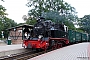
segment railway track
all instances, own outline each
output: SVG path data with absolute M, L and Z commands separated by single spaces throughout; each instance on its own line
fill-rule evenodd
M 39 52 L 33 51 L 28 51 L 21 53 L 15 54 L 9 55 L 11 56 L 6 56 L 0 57 L 0 60 L 26 60 L 37 56 L 51 51 L 52 50 L 48 50 L 46 51 Z

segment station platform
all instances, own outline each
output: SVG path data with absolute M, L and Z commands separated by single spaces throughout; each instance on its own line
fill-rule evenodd
M 5 56 L 7 56 L 13 54 L 20 53 L 25 51 L 27 50 L 23 48 L 22 45 L 23 44 L 18 44 L 16 45 L 8 45 L 0 46 L 0 57 Z
M 90 60 L 90 43 L 88 42 L 83 42 L 85 43 L 80 43 L 72 45 L 58 49 L 44 54 L 38 56 L 27 60 Z

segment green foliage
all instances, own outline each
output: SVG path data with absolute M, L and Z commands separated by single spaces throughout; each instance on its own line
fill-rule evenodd
M 8 36 L 8 32 L 7 29 L 13 27 L 14 27 L 18 24 L 16 23 L 15 22 L 15 21 L 6 17 L 2 18 L 4 19 L 0 19 L 0 39 L 1 37 L 1 31 L 4 31 L 4 37 L 6 38 Z
M 77 21 L 78 17 L 71 14 L 67 15 L 60 15 L 59 12 L 52 11 L 48 11 L 48 12 L 42 14 L 42 17 L 45 17 L 46 19 L 53 20 L 55 22 L 62 22 L 60 23 L 64 22 L 64 24 L 66 20 L 67 21 L 73 22 Z
M 69 29 L 75 30 L 76 29 L 73 23 L 69 21 L 64 21 L 66 22 L 64 24 L 69 27 L 67 28 Z
M 5 6 L 4 8 L 1 4 L 0 7 L 0 38 L 2 38 L 2 37 L 1 33 L 2 35 L 1 31 L 5 31 L 3 33 L 5 39 L 8 35 L 8 33 L 7 29 L 13 27 L 14 27 L 18 24 L 13 20 L 11 19 L 6 17 L 7 13 L 5 13 L 6 11 Z M 5 0 L 0 0 L 3 1 Z
M 80 32 L 85 33 L 81 28 L 76 28 L 76 31 Z
M 53 11 L 49 11 L 44 13 L 43 12 L 42 17 L 43 17 L 47 20 L 51 20 L 55 22 L 61 22 L 62 21 L 63 22 L 62 16 L 58 14 L 60 13 L 58 12 Z
M 66 2 L 62 0 L 29 0 L 27 4 L 28 8 L 29 7 L 33 9 L 29 10 L 28 15 L 29 13 L 30 18 L 27 18 L 29 19 L 25 22 L 29 24 L 33 24 L 37 21 L 35 21 L 37 17 L 41 16 L 48 20 L 53 20 L 51 21 L 62 23 L 62 22 L 69 26 L 69 28 L 73 29 L 74 31 L 75 27 L 73 23 L 73 21 L 76 21 L 77 15 L 76 17 L 75 13 L 76 15 L 75 8 L 71 6 L 71 5 Z
M 13 27 L 14 27 L 18 24 L 13 20 L 11 19 L 6 17 L 7 13 L 5 13 L 6 11 L 5 6 L 4 8 L 1 4 L 0 6 L 0 38 L 2 38 L 2 37 L 1 33 L 2 35 L 1 31 L 4 31 L 4 34 L 3 32 L 5 39 L 8 35 L 8 33 L 7 29 Z M 1 0 L 3 1 L 5 0 Z
M 31 17 L 30 16 L 26 22 L 27 24 L 34 25 L 36 23 L 36 19 Z
M 4 8 L 1 4 L 0 7 L 0 18 L 2 18 L 6 15 L 8 14 L 4 12 L 6 11 L 5 6 Z
M 21 23 L 17 24 L 17 26 L 19 26 L 24 24 L 26 23 Z
M 80 28 L 84 31 L 87 31 L 85 32 L 90 33 L 90 15 L 85 15 L 85 16 L 81 18 L 78 20 Z
M 29 0 L 29 3 L 28 1 L 27 6 L 31 8 L 32 7 L 34 9 L 29 10 L 28 14 L 31 16 L 36 17 L 43 15 L 41 14 L 52 10 L 53 11 L 59 12 L 59 14 L 70 14 L 71 12 L 75 12 L 75 11 L 74 7 L 71 7 L 69 3 L 68 5 L 68 3 L 63 1 L 64 0 Z

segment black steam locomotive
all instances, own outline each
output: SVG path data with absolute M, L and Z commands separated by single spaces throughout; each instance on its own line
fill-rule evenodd
M 45 20 L 45 18 L 41 17 L 37 20 L 37 22 L 34 26 L 30 33 L 30 38 L 26 40 L 23 40 L 23 46 L 26 48 L 31 48 L 35 49 L 33 48 L 38 49 L 44 49 L 45 50 L 49 48 L 60 48 L 61 46 L 69 43 L 69 41 L 67 37 L 68 37 L 67 34 L 67 30 L 68 30 L 67 26 L 66 26 L 63 24 L 55 23 L 50 20 Z

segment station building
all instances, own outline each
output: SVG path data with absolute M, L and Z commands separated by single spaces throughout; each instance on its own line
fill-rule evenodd
M 14 44 L 21 44 L 23 42 L 25 31 L 28 31 L 30 34 L 30 31 L 33 27 L 33 25 L 23 24 L 25 25 L 22 25 L 14 27 L 8 29 L 9 33 L 8 39 L 9 38 L 10 38 L 13 45 Z

